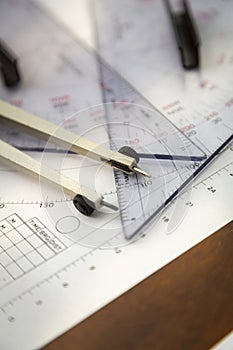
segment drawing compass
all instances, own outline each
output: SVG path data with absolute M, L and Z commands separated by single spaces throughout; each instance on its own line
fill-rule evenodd
M 103 163 L 123 172 L 128 174 L 132 174 L 136 173 L 144 176 L 151 177 L 148 173 L 137 166 L 139 160 L 136 156 L 136 152 L 131 149 L 124 148 L 118 152 L 102 147 L 86 138 L 80 137 L 56 125 L 31 114 L 21 109 L 11 105 L 3 101 L 0 101 L 0 114 L 1 122 L 14 125 L 22 130 L 40 138 L 51 141 L 56 144 L 70 151 Z M 30 173 L 38 176 L 42 179 L 46 180 L 56 186 L 61 186 L 66 193 L 72 196 L 74 204 L 79 211 L 85 215 L 91 215 L 94 210 L 98 210 L 102 205 L 116 210 L 118 208 L 103 200 L 102 196 L 89 188 L 81 185 L 75 181 L 38 162 L 28 155 L 3 141 L 0 140 L 1 149 L 0 152 L 1 159 L 10 163 L 26 173 Z
M 120 147 L 118 151 L 113 151 L 83 137 L 81 137 L 56 125 L 0 100 L 0 108 L 1 122 L 9 124 L 21 130 L 39 138 L 49 141 L 73 153 L 79 154 L 112 167 L 117 171 L 130 175 L 136 174 L 139 176 L 151 177 L 150 173 L 138 167 L 139 159 L 156 159 L 190 161 L 198 161 L 203 160 L 206 156 L 193 157 L 188 156 L 163 154 L 143 153 L 136 152 L 132 147 L 126 146 Z M 84 215 L 90 216 L 94 210 L 99 210 L 102 205 L 114 210 L 119 210 L 116 206 L 106 202 L 100 194 L 88 187 L 80 184 L 76 181 L 39 162 L 20 150 L 1 140 L 0 141 L 1 148 L 0 155 L 2 160 L 13 165 L 23 172 L 38 176 L 41 179 L 62 188 L 66 194 L 70 195 L 76 208 Z

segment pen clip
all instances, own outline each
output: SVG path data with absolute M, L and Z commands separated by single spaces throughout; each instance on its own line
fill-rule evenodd
M 20 76 L 16 58 L 10 50 L 2 40 L 0 40 L 0 67 L 5 86 L 10 87 L 14 87 L 20 80 Z
M 171 4 L 169 0 L 165 0 L 166 7 L 171 19 L 172 24 L 175 32 L 177 43 L 180 52 L 182 64 L 185 69 L 191 69 L 198 68 L 200 59 L 199 56 L 199 49 L 200 41 L 196 26 L 187 0 L 182 0 L 181 4 L 182 4 L 182 11 L 174 11 Z

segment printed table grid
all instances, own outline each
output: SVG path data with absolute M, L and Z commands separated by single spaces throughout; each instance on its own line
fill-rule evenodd
M 0 221 L 0 288 L 17 279 L 58 254 L 62 251 L 68 247 L 62 242 L 35 217 L 28 220 L 24 221 L 15 213 Z

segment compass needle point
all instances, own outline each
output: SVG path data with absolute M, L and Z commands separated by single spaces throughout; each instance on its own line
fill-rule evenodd
M 101 204 L 106 207 L 114 211 L 118 211 L 120 209 L 118 207 L 110 203 L 103 200 L 102 200 Z
M 133 170 L 134 172 L 139 174 L 150 178 L 151 176 L 152 175 L 138 167 L 134 167 Z

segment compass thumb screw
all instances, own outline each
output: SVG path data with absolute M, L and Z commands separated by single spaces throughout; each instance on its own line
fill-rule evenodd
M 84 215 L 86 216 L 90 216 L 93 212 L 94 211 L 94 207 L 90 204 L 93 204 L 85 197 L 81 195 L 76 195 L 73 200 L 73 203 L 76 208 L 80 212 Z
M 120 148 L 118 152 L 130 157 L 134 158 L 137 164 L 139 162 L 140 158 L 137 152 L 132 148 L 127 146 L 124 146 Z

